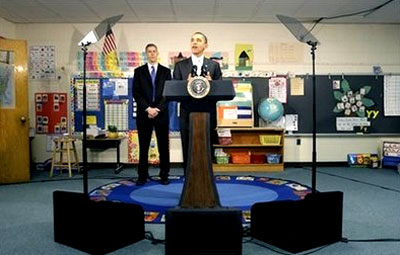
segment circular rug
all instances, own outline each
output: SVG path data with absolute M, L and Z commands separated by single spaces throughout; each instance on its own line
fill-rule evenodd
M 214 177 L 221 204 L 224 207 L 231 207 L 241 209 L 243 213 L 243 223 L 250 223 L 250 210 L 253 203 L 286 200 L 299 200 L 304 198 L 306 194 L 311 193 L 311 188 L 295 182 L 276 178 L 247 176 L 233 176 L 219 175 Z M 178 205 L 183 187 L 184 181 L 183 176 L 169 176 L 171 184 L 167 185 L 161 185 L 158 181 L 158 177 L 153 177 L 151 181 L 142 186 L 136 186 L 135 179 L 130 179 L 122 180 L 101 186 L 95 189 L 90 192 L 90 199 L 96 201 L 107 201 L 137 204 L 141 206 L 145 212 L 145 223 L 165 223 L 165 213 L 169 208 L 173 208 Z

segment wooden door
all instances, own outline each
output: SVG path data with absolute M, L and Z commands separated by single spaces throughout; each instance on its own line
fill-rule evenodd
M 0 183 L 24 182 L 30 180 L 29 157 L 29 136 L 28 103 L 27 48 L 27 43 L 23 40 L 10 40 L 0 38 Z

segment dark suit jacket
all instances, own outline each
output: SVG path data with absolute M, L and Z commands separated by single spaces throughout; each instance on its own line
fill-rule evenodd
M 169 121 L 168 114 L 168 103 L 162 95 L 164 87 L 165 80 L 171 80 L 171 73 L 170 69 L 158 64 L 155 82 L 156 93 L 154 102 L 152 102 L 152 95 L 153 91 L 150 73 L 147 64 L 145 64 L 135 69 L 133 83 L 133 96 L 137 104 L 137 119 L 148 119 L 148 115 L 145 110 L 149 107 L 155 107 L 161 110 L 158 115 L 155 119 L 157 121 Z
M 215 102 L 211 102 L 205 99 L 199 99 L 201 100 L 189 101 L 185 101 L 181 102 L 181 109 L 189 112 L 193 112 L 197 111 L 201 112 L 208 111 L 208 112 L 215 111 Z M 175 80 L 186 80 L 191 72 L 193 64 L 191 58 L 189 58 L 176 63 L 173 74 Z M 222 79 L 222 73 L 219 64 L 207 58 L 204 57 L 203 66 L 207 66 L 207 68 L 210 73 L 212 80 L 218 80 Z

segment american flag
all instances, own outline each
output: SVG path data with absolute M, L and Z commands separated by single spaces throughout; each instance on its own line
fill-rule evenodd
M 115 41 L 115 37 L 111 29 L 112 28 L 108 28 L 108 31 L 107 31 L 103 46 L 103 54 L 106 56 L 110 54 L 111 52 L 116 51 L 117 47 Z
M 117 51 L 117 47 L 115 41 L 115 37 L 110 27 L 109 27 L 106 34 L 104 41 L 103 48 L 103 54 L 105 58 L 105 66 L 106 70 L 111 71 L 118 71 L 120 70 Z

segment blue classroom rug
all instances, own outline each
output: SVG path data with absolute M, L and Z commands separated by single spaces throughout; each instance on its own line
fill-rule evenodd
M 252 205 L 257 202 L 264 202 L 286 200 L 299 200 L 304 198 L 306 194 L 311 193 L 311 188 L 296 182 L 281 179 L 265 177 L 245 176 L 237 176 L 217 175 L 215 179 L 221 205 L 224 207 L 231 207 L 241 209 L 243 213 L 243 223 L 250 223 L 250 210 Z M 184 182 L 183 176 L 169 176 L 171 183 L 168 185 L 162 185 L 158 182 L 157 177 L 153 177 L 151 181 L 142 186 L 136 186 L 135 179 L 127 179 L 100 186 L 90 192 L 90 199 L 96 201 L 107 201 L 137 204 L 141 206 L 145 212 L 145 223 L 165 223 L 165 213 L 168 209 L 176 207 L 179 202 Z

